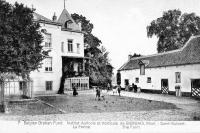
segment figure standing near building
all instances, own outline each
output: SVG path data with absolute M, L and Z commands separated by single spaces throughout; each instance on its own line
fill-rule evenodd
M 118 85 L 118 93 L 120 97 L 122 95 L 120 94 L 121 92 L 121 87 L 122 86 Z
M 73 88 L 73 96 L 77 96 L 78 94 L 77 89 L 75 85 L 74 84 L 72 90 Z
M 100 88 L 98 86 L 96 89 L 96 98 L 94 99 L 98 98 L 99 101 L 100 99 L 100 94 L 101 96 L 100 92 Z

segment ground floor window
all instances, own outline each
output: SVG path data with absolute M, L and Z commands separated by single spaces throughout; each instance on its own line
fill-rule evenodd
M 125 79 L 125 85 L 129 85 L 129 80 L 127 79 Z
M 47 57 L 45 60 L 45 71 L 52 71 L 52 57 Z
M 47 91 L 51 91 L 53 87 L 53 81 L 46 81 L 46 89 Z
M 147 83 L 151 83 L 151 77 L 147 77 Z
M 139 78 L 135 78 L 135 83 L 139 83 Z

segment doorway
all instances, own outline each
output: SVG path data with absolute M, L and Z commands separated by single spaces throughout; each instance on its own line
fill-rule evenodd
M 164 94 L 168 94 L 169 90 L 168 81 L 168 79 L 161 79 L 161 93 Z
M 200 79 L 192 79 L 191 82 L 191 95 L 192 97 L 196 97 L 200 98 Z

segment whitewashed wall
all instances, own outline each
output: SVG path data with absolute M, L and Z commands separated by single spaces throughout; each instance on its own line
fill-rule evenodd
M 129 83 L 130 85 L 133 83 L 142 88 L 143 89 L 161 90 L 161 79 L 168 79 L 169 89 L 169 91 L 175 91 L 175 87 L 176 85 L 180 85 L 181 87 L 181 91 L 184 92 L 191 92 L 191 79 L 200 79 L 200 64 L 194 64 L 192 65 L 173 66 L 166 67 L 152 68 L 146 68 L 145 71 L 145 75 L 140 75 L 140 71 L 139 69 L 131 70 L 121 71 L 121 83 L 122 87 L 126 87 L 123 85 L 125 84 L 124 81 L 125 79 L 129 79 Z M 181 72 L 181 83 L 175 83 L 175 72 Z M 151 83 L 147 83 L 147 77 L 151 77 Z M 135 83 L 135 78 L 138 77 L 139 79 L 139 83 Z
M 33 84 L 34 90 L 34 94 L 41 93 L 56 93 L 58 90 L 60 86 L 60 81 L 62 74 L 62 56 L 76 56 L 83 57 L 84 55 L 83 35 L 82 33 L 74 33 L 67 31 L 61 31 L 61 26 L 52 25 L 46 24 L 41 24 L 41 29 L 46 29 L 48 34 L 49 33 L 51 34 L 52 42 L 52 46 L 51 51 L 49 54 L 50 57 L 52 57 L 52 72 L 46 72 L 43 64 L 42 66 L 43 67 L 38 70 L 40 71 L 35 71 L 31 73 L 31 77 L 34 83 Z M 72 53 L 68 53 L 67 45 L 67 41 L 68 39 L 72 39 L 73 41 L 73 48 L 74 52 Z M 51 91 L 46 91 L 45 82 L 46 81 L 53 81 L 53 90 Z M 80 53 L 78 54 L 76 50 L 77 49 L 76 44 L 77 43 L 81 44 L 80 45 Z M 64 42 L 64 51 L 62 54 L 61 47 L 61 42 Z M 40 45 L 44 45 L 44 41 L 43 43 Z

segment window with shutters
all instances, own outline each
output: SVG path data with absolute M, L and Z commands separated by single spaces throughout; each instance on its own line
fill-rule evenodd
M 52 71 L 52 57 L 49 57 L 45 59 L 45 71 Z
M 73 40 L 68 40 L 68 52 L 73 52 Z
M 47 33 L 45 33 L 45 39 L 44 37 L 45 45 L 44 47 L 47 48 L 51 48 L 52 46 L 52 39 L 51 34 Z

